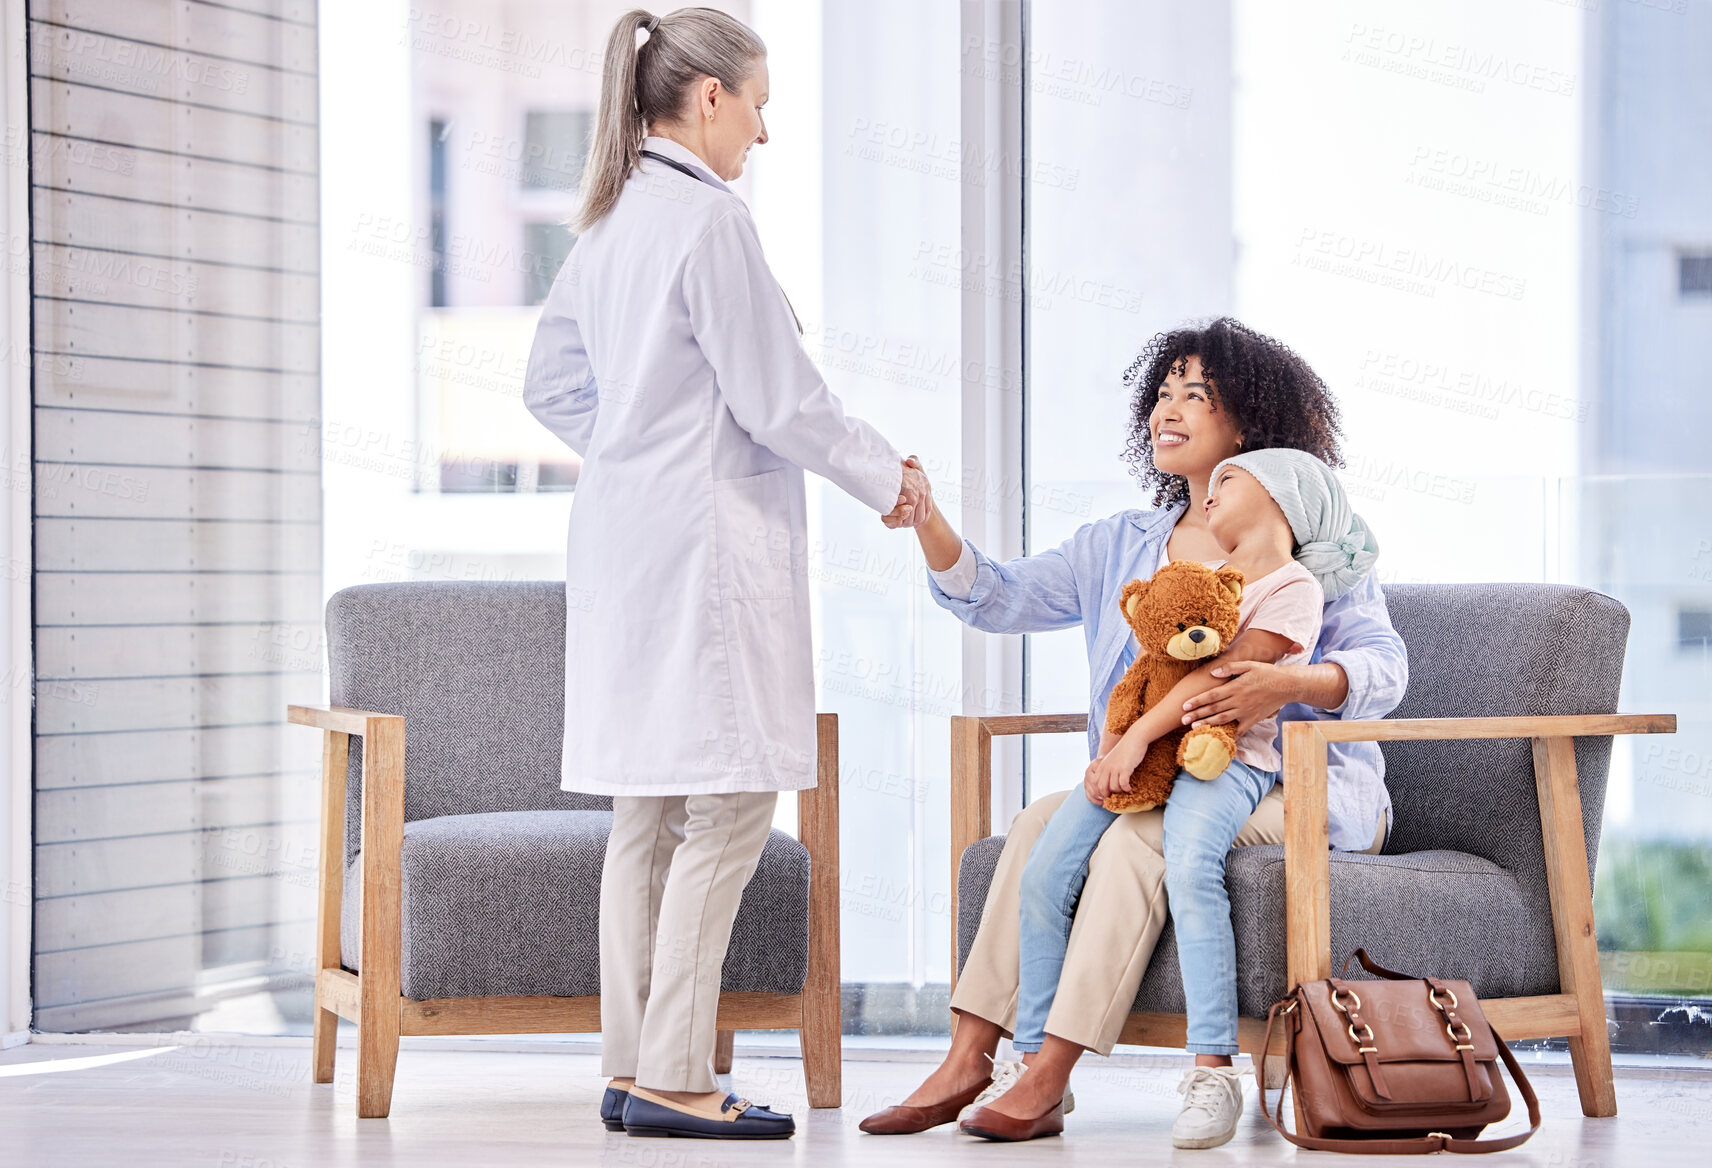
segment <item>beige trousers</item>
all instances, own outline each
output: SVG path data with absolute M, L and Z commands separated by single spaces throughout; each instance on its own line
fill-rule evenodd
M 772 824 L 777 798 L 773 791 L 677 796 L 616 796 L 600 891 L 600 950 L 602 1073 L 610 1077 L 634 1077 L 640 1086 L 659 1090 L 708 1092 L 716 1089 L 713 1065 L 721 974 L 741 894 L 754 873 Z
M 1167 916 L 1163 846 L 1163 807 L 1120 816 L 1105 833 L 1094 852 L 1073 921 L 1060 982 L 1045 1028 L 1047 1033 L 1108 1056 L 1133 1005 Z M 1064 797 L 1084 798 L 1080 787 L 1034 801 L 1018 815 L 1011 826 L 984 906 L 978 932 L 950 1002 L 952 1010 L 970 1013 L 997 1024 L 1007 1036 L 1014 1035 L 1019 972 L 1019 886 L 1030 849 Z M 1280 782 L 1261 801 L 1238 834 L 1233 846 L 1283 843 L 1283 787 Z M 1381 822 L 1372 852 L 1383 846 L 1386 825 Z

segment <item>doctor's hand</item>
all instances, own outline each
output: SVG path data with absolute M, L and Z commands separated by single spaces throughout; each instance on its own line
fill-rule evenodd
M 904 527 L 915 528 L 926 522 L 933 514 L 931 485 L 916 456 L 912 455 L 903 461 L 902 487 L 897 504 L 891 512 L 881 518 L 886 527 L 894 529 Z

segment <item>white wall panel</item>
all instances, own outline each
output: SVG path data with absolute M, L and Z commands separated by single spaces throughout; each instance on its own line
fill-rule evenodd
M 30 160 L 34 371 L 35 653 L 33 677 L 12 682 L 19 696 L 35 687 L 35 1025 L 61 1031 L 182 1021 L 263 975 L 291 976 L 313 907 L 319 741 L 283 720 L 287 703 L 323 700 L 317 8 L 307 0 L 35 0 L 30 3 L 31 127 L 18 143 Z

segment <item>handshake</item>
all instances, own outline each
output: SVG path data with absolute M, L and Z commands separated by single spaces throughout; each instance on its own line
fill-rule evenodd
M 903 460 L 903 480 L 897 504 L 892 511 L 881 517 L 882 521 L 887 528 L 918 528 L 932 517 L 934 510 L 930 483 L 917 457 L 912 455 Z

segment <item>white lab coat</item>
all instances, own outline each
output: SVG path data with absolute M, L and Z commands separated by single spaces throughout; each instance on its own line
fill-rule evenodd
M 527 367 L 523 396 L 528 410 L 583 458 L 568 531 L 563 789 L 600 794 L 651 795 L 792 790 L 815 786 L 816 735 L 807 572 L 804 468 L 817 472 L 882 515 L 895 507 L 902 482 L 901 455 L 870 425 L 846 415 L 804 350 L 791 309 L 764 259 L 748 208 L 692 151 L 668 139 L 648 137 L 643 147 L 692 166 L 706 183 L 645 157 L 608 215 L 577 240 L 545 301 Z

